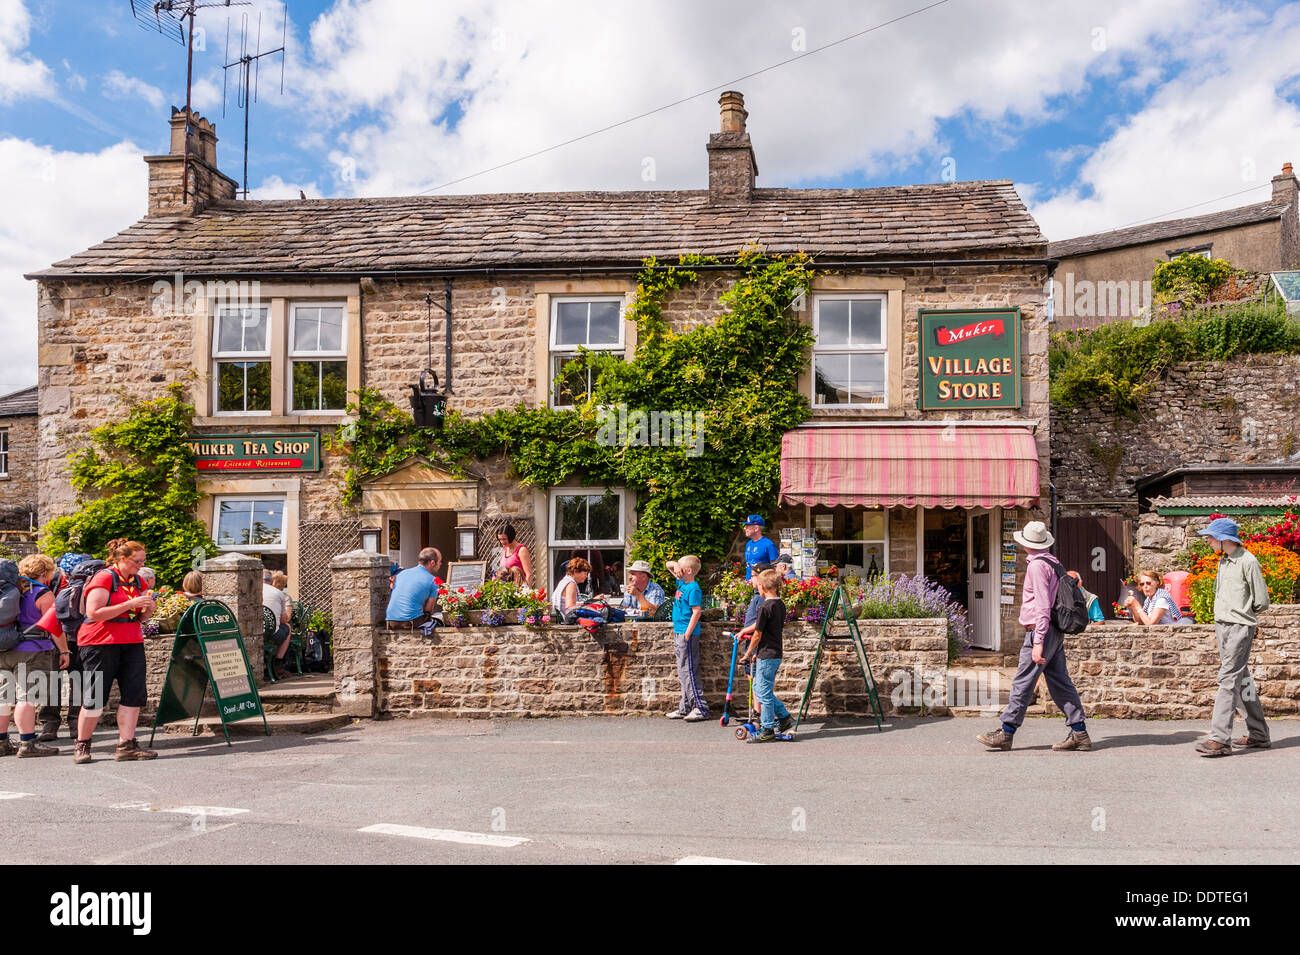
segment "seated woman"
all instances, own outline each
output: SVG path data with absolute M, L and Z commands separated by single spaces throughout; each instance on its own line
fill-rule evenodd
M 566 622 L 571 622 L 571 612 L 583 603 L 580 593 L 580 585 L 585 583 L 591 572 L 591 565 L 583 558 L 573 558 L 565 564 L 566 576 L 559 581 L 552 593 L 551 602 L 559 617 Z
M 1149 571 L 1141 571 L 1138 575 L 1138 586 L 1146 598 L 1140 605 L 1135 597 L 1130 595 L 1125 604 L 1135 622 L 1145 625 L 1175 625 L 1189 622 L 1184 617 L 1167 591 L 1161 586 L 1158 576 Z

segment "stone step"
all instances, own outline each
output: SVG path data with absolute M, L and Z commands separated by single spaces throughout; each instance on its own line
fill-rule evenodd
M 259 687 L 259 697 L 268 716 L 274 714 L 309 714 L 326 715 L 334 712 L 336 699 L 332 674 L 305 674 Z M 216 702 L 209 697 L 205 701 L 201 715 L 215 717 L 217 713 Z
M 265 720 L 273 735 L 283 735 L 293 733 L 308 734 L 337 728 L 351 724 L 352 718 L 345 714 L 298 714 L 268 713 Z M 227 728 L 232 736 L 265 736 L 265 729 L 261 719 L 248 719 L 229 724 Z M 219 716 L 200 716 L 197 736 L 222 736 L 221 723 Z M 167 724 L 163 731 L 169 735 L 189 735 L 195 723 L 186 720 Z

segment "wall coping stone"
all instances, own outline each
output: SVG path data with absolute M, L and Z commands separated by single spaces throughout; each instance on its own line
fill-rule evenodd
M 331 559 L 328 567 L 332 570 L 389 568 L 392 562 L 388 555 L 375 553 L 359 549 L 338 555 Z
M 250 569 L 263 563 L 259 559 L 238 553 L 226 553 L 214 558 L 207 559 L 204 563 L 204 571 L 217 570 L 233 570 Z

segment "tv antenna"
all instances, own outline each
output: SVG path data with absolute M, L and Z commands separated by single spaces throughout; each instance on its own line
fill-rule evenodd
M 230 60 L 229 18 L 227 21 L 226 57 L 228 61 L 223 68 L 223 118 L 225 113 L 227 79 L 230 69 L 238 67 L 237 82 L 237 108 L 242 108 L 245 114 L 243 156 L 243 198 L 248 199 L 248 185 L 249 119 L 252 103 L 257 101 L 258 82 L 260 75 L 260 58 L 281 54 L 281 64 L 280 93 L 284 91 L 284 56 L 287 38 L 287 6 L 286 2 L 282 27 L 282 41 L 279 47 L 264 51 L 260 49 L 261 15 L 259 11 L 256 38 L 252 48 L 258 52 L 250 52 L 248 44 L 248 15 L 244 13 L 241 29 L 241 53 L 237 59 Z
M 188 201 L 190 127 L 193 113 L 191 103 L 194 21 L 197 10 L 214 7 L 228 7 L 234 5 L 250 5 L 248 0 L 170 0 L 157 0 L 151 3 L 146 0 L 130 0 L 132 13 L 138 24 L 144 29 L 156 32 L 187 47 L 187 63 L 184 150 L 183 155 L 183 203 Z

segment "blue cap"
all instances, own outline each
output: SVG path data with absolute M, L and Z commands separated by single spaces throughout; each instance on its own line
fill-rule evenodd
M 1240 544 L 1241 542 L 1238 536 L 1239 530 L 1238 525 L 1229 518 L 1215 518 L 1205 529 L 1198 531 L 1199 535 L 1212 537 L 1221 541 L 1227 540 Z
M 89 555 L 81 553 L 70 552 L 63 555 L 57 563 L 58 568 L 61 570 L 65 577 L 70 576 L 77 565 L 83 561 L 91 559 Z
M 765 525 L 765 521 L 762 516 L 755 514 L 750 514 L 744 522 L 746 524 L 754 524 L 764 528 Z

